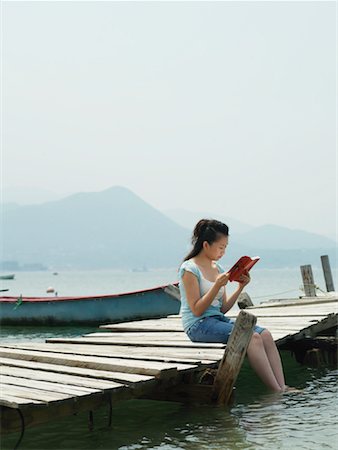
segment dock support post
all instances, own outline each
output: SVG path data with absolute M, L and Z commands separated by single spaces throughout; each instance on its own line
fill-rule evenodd
M 316 296 L 316 292 L 313 274 L 311 265 L 304 265 L 300 267 L 303 281 L 305 296 L 308 297 L 314 297 Z
M 330 264 L 328 255 L 322 255 L 321 258 L 322 267 L 326 285 L 327 292 L 330 292 L 335 291 Z
M 237 378 L 245 356 L 247 348 L 252 336 L 254 327 L 256 323 L 256 317 L 243 310 L 241 310 L 238 315 L 233 329 L 228 341 L 224 354 L 217 371 L 214 383 L 213 398 L 217 399 L 218 403 L 223 405 L 228 404 Z

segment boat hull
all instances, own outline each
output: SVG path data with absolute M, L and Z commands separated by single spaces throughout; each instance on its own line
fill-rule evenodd
M 107 295 L 91 297 L 69 297 L 25 298 L 21 299 L 10 297 L 0 297 L 0 325 L 75 325 L 114 323 L 145 318 L 158 318 L 179 313 L 180 301 L 166 293 L 163 287 L 119 295 Z
M 13 280 L 15 278 L 15 274 L 10 274 L 6 275 L 0 275 L 0 280 Z

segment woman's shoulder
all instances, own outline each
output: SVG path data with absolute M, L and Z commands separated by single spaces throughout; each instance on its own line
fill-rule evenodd
M 190 259 L 183 262 L 180 267 L 180 272 L 183 276 L 184 271 L 188 271 L 191 272 L 199 277 L 200 276 L 198 267 L 195 262 L 191 259 Z

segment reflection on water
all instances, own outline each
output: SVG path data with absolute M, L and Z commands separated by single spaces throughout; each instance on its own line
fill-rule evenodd
M 112 427 L 108 427 L 108 406 L 94 412 L 94 431 L 88 431 L 88 415 L 84 413 L 27 430 L 20 449 L 56 449 L 83 450 L 102 449 L 137 450 L 160 449 L 164 450 L 243 449 L 338 449 L 336 401 L 338 396 L 337 377 L 337 370 L 328 368 L 320 369 L 311 369 L 298 365 L 287 353 L 283 353 L 283 361 L 287 376 L 287 382 L 302 389 L 301 393 L 290 393 L 282 395 L 269 394 L 245 362 L 237 383 L 236 402 L 231 409 L 212 406 L 188 406 L 177 403 L 136 400 L 123 402 L 114 405 Z M 4 437 L 1 449 L 11 449 L 15 444 L 18 434 Z

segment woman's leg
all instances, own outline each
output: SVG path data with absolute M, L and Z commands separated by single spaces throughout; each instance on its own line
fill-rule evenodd
M 278 363 L 279 354 L 277 349 L 274 350 L 269 338 L 275 347 L 271 334 L 265 329 L 261 334 L 265 333 L 264 338 L 258 333 L 254 332 L 247 350 L 248 359 L 252 367 L 264 383 L 271 389 L 276 392 L 281 392 L 285 388 L 283 372 L 280 360 L 279 361 L 280 367 Z M 187 333 L 190 339 L 194 342 L 219 342 L 227 343 L 229 337 L 234 325 L 233 321 L 228 320 L 222 316 L 211 316 L 196 322 Z M 272 358 L 273 368 L 271 364 L 269 358 Z M 267 353 L 265 346 L 268 348 L 269 357 Z M 277 351 L 277 358 L 275 353 Z
M 266 354 L 270 364 L 272 370 L 279 385 L 284 390 L 286 386 L 285 381 L 282 364 L 279 352 L 273 339 L 271 334 L 268 330 L 264 330 L 261 334 L 262 339 Z
M 247 350 L 247 355 L 251 366 L 266 386 L 276 392 L 280 392 L 285 389 L 278 382 L 274 373 L 272 369 L 267 355 L 261 335 L 255 332 L 252 337 Z

